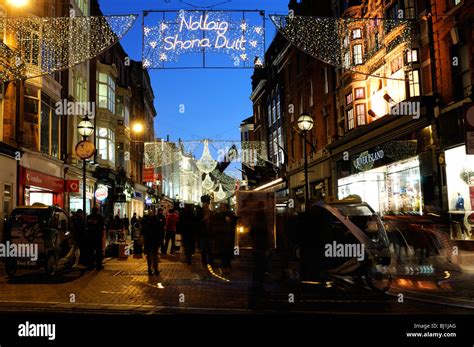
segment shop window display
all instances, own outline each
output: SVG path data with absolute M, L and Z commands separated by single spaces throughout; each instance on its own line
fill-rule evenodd
M 466 151 L 465 146 L 460 146 L 455 148 L 445 151 L 446 165 L 446 173 L 448 197 L 448 204 L 451 223 L 451 238 L 458 240 L 474 240 L 473 235 L 474 231 L 474 214 L 473 210 L 474 202 L 474 155 L 466 155 Z

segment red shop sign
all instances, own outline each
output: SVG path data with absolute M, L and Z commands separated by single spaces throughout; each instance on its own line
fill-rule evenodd
M 51 190 L 56 193 L 63 193 L 64 189 L 64 180 L 59 178 L 24 168 L 21 168 L 21 172 L 20 170 L 22 184 L 29 186 L 34 186 Z

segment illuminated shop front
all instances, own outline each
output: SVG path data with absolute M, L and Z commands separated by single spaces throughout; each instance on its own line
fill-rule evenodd
M 350 195 L 358 195 L 376 211 L 382 214 L 388 214 L 409 213 L 422 214 L 423 199 L 421 185 L 420 162 L 416 152 L 416 142 L 406 141 L 395 141 L 363 152 L 350 158 L 351 171 L 354 174 L 338 179 L 338 198 L 344 198 Z
M 20 167 L 20 177 L 19 181 L 20 185 L 20 203 L 24 205 L 32 205 L 35 203 L 41 203 L 50 206 L 55 205 L 63 207 L 64 180 L 60 178 L 48 175 L 43 173 Z
M 468 231 L 468 235 L 463 237 L 461 226 L 453 226 L 451 233 L 451 238 L 459 240 L 474 240 L 474 220 L 472 212 L 474 208 L 474 155 L 466 155 L 466 147 L 463 145 L 445 151 L 446 171 L 447 193 L 448 207 L 452 220 L 459 223 L 462 219 L 464 223 L 464 231 Z M 463 203 L 464 209 L 461 208 L 461 200 Z

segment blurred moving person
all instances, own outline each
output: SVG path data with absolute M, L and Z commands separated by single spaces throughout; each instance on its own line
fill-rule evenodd
M 162 254 L 166 254 L 168 250 L 170 240 L 172 241 L 171 246 L 170 254 L 174 254 L 176 246 L 175 242 L 176 236 L 176 231 L 177 225 L 179 221 L 179 215 L 176 213 L 174 209 L 171 209 L 166 217 L 166 223 L 165 232 L 166 232 L 164 248 L 163 246 L 162 250 Z
M 87 218 L 87 229 L 88 239 L 90 240 L 91 252 L 89 259 L 88 269 L 92 269 L 94 267 L 93 262 L 94 252 L 95 254 L 95 266 L 97 270 L 101 270 L 104 268 L 102 263 L 103 261 L 103 242 L 105 231 L 105 225 L 104 218 L 100 215 L 97 207 L 93 207 L 91 214 Z

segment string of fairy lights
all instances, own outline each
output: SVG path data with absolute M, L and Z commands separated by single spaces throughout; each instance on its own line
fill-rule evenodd
M 313 57 L 331 65 L 363 74 L 390 79 L 399 80 L 405 79 L 390 77 L 391 73 L 388 67 L 380 69 L 381 64 L 377 54 L 384 51 L 382 57 L 395 48 L 401 46 L 403 51 L 411 49 L 413 29 L 411 20 L 399 19 L 357 18 L 344 18 L 297 16 L 269 15 L 272 21 L 283 36 L 294 45 Z M 408 61 L 405 68 L 410 68 Z M 371 62 L 372 57 L 376 61 Z
M 127 15 L 76 17 L 18 17 L 4 18 L 0 23 L 3 31 L 7 33 L 7 40 L 0 47 L 0 81 L 4 82 L 8 81 L 35 77 L 66 69 L 88 60 L 102 53 L 119 40 L 131 27 L 136 20 L 138 15 Z
M 200 11 L 196 10 L 190 11 L 180 10 L 175 17 L 170 19 L 165 17 L 158 19 L 155 12 L 148 13 L 145 17 L 146 22 L 143 28 L 144 43 L 143 50 L 143 63 L 146 68 L 161 68 L 170 62 L 176 62 L 184 55 L 206 53 L 215 53 L 227 55 L 234 66 L 262 66 L 265 49 L 264 30 L 262 24 L 256 24 L 251 20 L 244 17 L 239 19 L 234 18 L 235 14 L 231 12 L 221 11 Z

